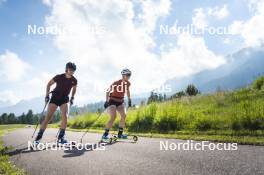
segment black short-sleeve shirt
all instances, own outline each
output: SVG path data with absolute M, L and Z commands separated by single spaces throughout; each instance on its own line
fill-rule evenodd
M 64 74 L 60 74 L 55 76 L 53 79 L 56 83 L 56 86 L 54 90 L 53 91 L 56 95 L 63 96 L 68 96 L 70 92 L 72 87 L 77 85 L 77 79 L 73 76 L 70 78 L 66 78 L 65 72 Z

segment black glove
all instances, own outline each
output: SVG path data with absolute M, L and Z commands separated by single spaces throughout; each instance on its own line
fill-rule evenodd
M 74 97 L 71 97 L 70 102 L 71 107 L 72 106 L 74 102 Z
M 104 104 L 104 108 L 106 109 L 109 105 L 109 102 L 107 100 Z
M 48 103 L 50 99 L 49 95 L 48 94 L 45 98 L 45 103 Z
M 132 103 L 130 98 L 128 101 L 128 107 L 132 107 Z

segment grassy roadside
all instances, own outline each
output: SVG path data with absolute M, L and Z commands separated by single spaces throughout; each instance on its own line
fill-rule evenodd
M 217 131 L 212 130 L 210 131 L 206 131 L 202 132 L 196 131 L 181 131 L 170 133 L 149 133 L 151 132 L 146 133 L 128 132 L 128 134 L 135 135 L 142 137 L 155 138 L 179 139 L 186 140 L 207 141 L 218 142 L 222 142 L 237 143 L 243 145 L 253 145 L 264 146 L 264 131 L 262 130 L 255 131 L 253 132 L 248 130 L 244 131 L 231 131 L 233 130 Z M 92 128 L 94 129 L 89 129 L 90 134 L 91 133 L 99 133 L 101 134 L 105 131 L 101 129 Z M 77 129 L 69 128 L 66 130 L 77 132 L 84 132 L 87 130 L 85 129 Z M 48 127 L 53 128 L 58 128 L 58 124 L 52 124 Z
M 132 108 L 127 111 L 126 124 L 127 133 L 136 133 L 136 135 L 148 137 L 204 140 L 222 142 L 235 142 L 241 144 L 260 145 L 264 145 L 264 84 L 262 89 L 254 87 L 255 83 L 253 83 L 252 88 L 250 87 L 243 88 L 232 91 L 220 91 L 210 94 L 202 94 L 195 96 L 185 96 L 160 102 L 153 102 L 146 105 L 142 105 L 138 108 Z M 68 120 L 68 129 L 75 131 L 83 131 L 83 128 L 93 128 L 90 132 L 102 132 L 102 130 L 109 119 L 109 115 L 105 112 L 97 120 L 98 113 L 85 113 L 76 116 Z M 118 129 L 119 117 L 115 121 L 113 125 L 114 130 Z
M 0 174 L 9 175 L 22 175 L 26 173 L 22 170 L 16 167 L 9 161 L 9 156 L 5 154 L 6 149 L 3 145 L 3 141 L 1 140 L 2 136 L 8 132 L 9 132 L 18 128 L 22 128 L 26 126 L 24 125 L 15 124 L 13 125 L 0 125 Z

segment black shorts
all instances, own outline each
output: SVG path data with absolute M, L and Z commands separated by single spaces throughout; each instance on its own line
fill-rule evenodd
M 125 102 L 121 102 L 115 101 L 111 99 L 109 101 L 109 106 L 114 105 L 117 107 L 123 104 Z
M 56 106 L 60 106 L 64 104 L 69 102 L 69 97 L 68 96 L 66 97 L 61 97 L 54 95 L 53 94 L 49 103 L 55 104 Z

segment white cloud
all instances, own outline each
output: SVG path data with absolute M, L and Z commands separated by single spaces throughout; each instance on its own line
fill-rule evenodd
M 43 96 L 44 96 L 46 90 L 46 86 L 48 82 L 54 75 L 51 74 L 46 72 L 42 72 L 38 73 L 35 69 L 32 74 L 26 78 L 21 79 L 21 81 L 16 82 L 14 86 L 12 86 L 8 87 L 8 90 L 4 90 L 0 92 L 0 98 L 2 102 L 11 102 L 11 104 L 15 104 L 22 100 L 29 100 L 36 97 Z
M 44 4 L 48 6 L 52 5 L 51 4 L 51 0 L 42 0 L 43 4 Z
M 228 16 L 229 15 L 229 11 L 227 7 L 227 5 L 223 5 L 223 7 L 221 8 L 217 6 L 213 7 L 214 8 L 209 8 L 208 11 L 208 15 L 215 17 L 218 19 L 222 19 Z
M 46 90 L 46 86 L 49 80 L 53 78 L 54 75 L 50 74 L 52 73 L 44 72 L 39 72 L 32 77 L 32 78 L 24 80 L 25 81 L 20 83 L 21 90 L 20 90 L 17 92 L 18 96 L 22 99 L 32 99 L 32 98 L 41 96 L 45 94 Z M 38 71 L 33 71 L 36 72 Z
M 250 10 L 252 10 L 254 14 L 249 20 L 245 21 L 234 21 L 230 26 L 233 35 L 240 35 L 244 40 L 244 45 L 241 47 L 257 47 L 261 45 L 264 41 L 264 22 L 263 24 L 264 18 L 264 0 L 256 1 L 254 1 L 250 0 L 249 3 Z
M 93 93 L 94 84 L 100 84 L 105 93 L 105 90 L 112 81 L 120 77 L 120 72 L 122 68 L 127 67 L 133 71 L 132 82 L 134 80 L 133 87 L 142 88 L 144 85 L 153 83 L 157 85 L 164 81 L 162 71 L 158 70 L 159 64 L 157 56 L 149 51 L 150 43 L 144 40 L 149 37 L 149 33 L 142 32 L 146 30 L 136 26 L 133 22 L 133 5 L 131 1 L 123 1 L 118 0 L 101 2 L 95 1 L 54 1 L 52 15 L 47 18 L 47 25 L 53 25 L 60 24 L 66 28 L 71 27 L 74 33 L 72 36 L 64 35 L 59 35 L 54 38 L 55 45 L 65 54 L 67 58 L 73 58 L 73 61 L 77 63 L 78 67 L 76 74 L 79 80 L 78 92 L 80 101 L 85 102 L 104 98 L 104 93 L 100 92 Z M 105 26 L 107 32 L 102 35 L 97 35 L 90 32 L 84 32 L 80 29 L 85 29 L 92 25 L 95 26 Z M 165 14 L 164 10 L 160 10 L 161 15 Z M 155 20 L 150 23 L 155 25 Z M 158 16 L 152 19 L 157 20 Z M 143 69 L 141 65 L 146 65 Z M 145 17 L 144 20 L 150 20 Z
M 21 59 L 17 54 L 7 50 L 4 54 L 0 55 L 0 80 L 1 84 L 5 83 L 5 87 L 2 87 L 0 94 L 0 98 L 2 102 L 11 102 L 11 104 L 15 104 L 21 100 L 26 100 L 41 96 L 45 93 L 46 83 L 51 79 L 53 75 L 49 73 L 45 72 L 41 72 L 30 65 L 26 62 Z
M 235 21 L 229 26 L 230 32 L 230 33 L 234 35 L 239 34 L 240 34 L 243 28 L 243 21 Z
M 202 8 L 197 8 L 193 10 L 194 16 L 193 14 L 192 20 L 192 24 L 198 29 L 203 29 L 208 26 L 209 22 L 209 21 L 208 17 L 210 16 L 215 18 L 218 19 L 222 19 L 228 16 L 229 15 L 229 11 L 227 7 L 227 5 L 223 5 L 223 7 L 222 8 L 218 6 L 212 7 L 206 9 Z
M 152 37 L 151 37 L 156 28 L 157 21 L 162 17 L 164 17 L 168 15 L 171 9 L 171 1 L 169 0 L 151 1 L 153 0 L 140 0 L 141 5 L 142 9 L 142 13 L 139 13 L 136 17 L 140 26 L 138 26 L 141 33 L 147 33 L 143 35 L 142 34 L 142 39 L 143 39 L 145 43 L 149 45 L 149 47 L 153 47 L 155 46 L 155 42 L 154 42 Z
M 4 103 L 8 103 L 10 105 L 14 104 L 20 100 L 13 91 L 9 90 L 3 90 L 5 91 L 0 91 L 0 97 L 1 101 L 0 102 Z
M 142 8 L 142 13 L 138 14 L 138 18 L 140 19 L 141 23 L 141 28 L 142 26 L 145 30 L 145 32 L 151 33 L 155 30 L 156 26 L 156 22 L 158 18 L 168 15 L 171 9 L 171 4 L 170 0 L 162 0 L 158 1 L 146 0 L 141 0 Z
M 61 34 L 54 37 L 54 45 L 68 58 L 74 58 L 71 60 L 77 63 L 77 69 L 76 76 L 79 81 L 77 96 L 76 101 L 78 105 L 97 100 L 103 100 L 105 96 L 105 91 L 108 87 L 110 83 L 120 77 L 120 72 L 122 68 L 126 67 L 132 70 L 132 91 L 134 95 L 136 89 L 141 89 L 152 86 L 144 91 L 147 92 L 159 86 L 168 78 L 193 73 L 203 69 L 215 67 L 223 62 L 222 58 L 209 51 L 202 38 L 195 38 L 188 35 L 184 35 L 180 37 L 177 45 L 168 52 L 164 52 L 161 56 L 149 50 L 156 45 L 153 34 L 160 19 L 169 15 L 171 2 L 167 0 L 162 0 L 154 3 L 153 1 L 140 1 L 142 12 L 135 14 L 133 1 L 123 0 L 102 1 L 84 0 L 80 1 L 76 0 L 60 1 L 62 0 L 54 0 L 51 4 L 51 14 L 46 17 L 47 26 L 53 26 L 59 24 L 65 28 L 71 28 L 73 32 L 72 36 Z M 106 32 L 98 35 L 88 30 L 92 26 L 104 26 Z M 102 90 L 98 92 L 94 92 L 94 85 L 99 85 Z M 69 61 L 65 58 L 64 62 Z
M 224 38 L 223 41 L 224 44 L 231 44 L 231 42 L 230 38 Z
M 18 80 L 25 75 L 27 70 L 30 68 L 29 64 L 28 64 L 18 57 L 18 55 L 14 53 L 7 50 L 4 54 L 0 55 L 0 76 L 1 80 L 0 81 L 16 81 Z
M 180 77 L 188 75 L 199 72 L 200 71 L 206 69 L 211 69 L 215 68 L 220 65 L 225 63 L 225 61 L 224 57 L 215 55 L 212 51 L 208 50 L 208 49 L 203 38 L 195 37 L 194 37 L 189 34 L 185 33 L 185 34 L 180 35 L 178 41 L 178 46 L 168 52 L 162 54 L 163 60 L 162 64 L 164 65 L 169 72 L 175 72 L 177 77 Z
M 196 8 L 198 9 L 194 9 L 194 16 L 192 18 L 192 23 L 196 28 L 201 29 L 206 28 L 204 27 L 208 26 L 208 23 L 206 15 L 204 12 L 203 8 Z
M 261 4 L 263 0 L 247 0 L 248 4 L 248 7 L 251 12 L 255 13 L 256 11 L 260 11 L 262 7 L 260 7 L 264 5 L 262 4 Z

